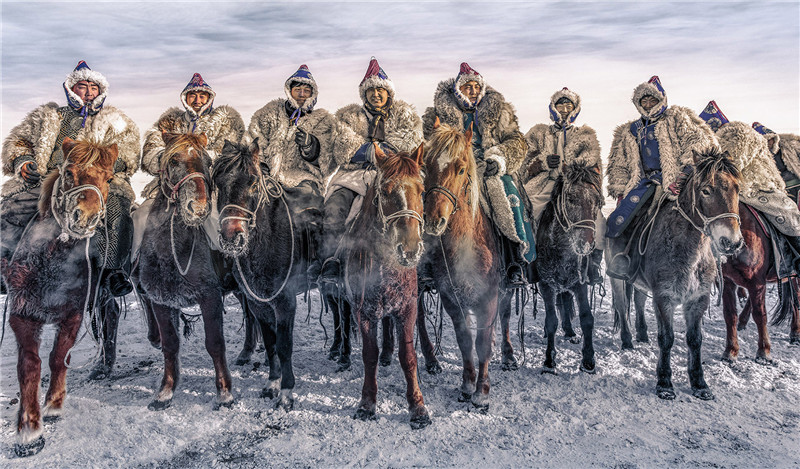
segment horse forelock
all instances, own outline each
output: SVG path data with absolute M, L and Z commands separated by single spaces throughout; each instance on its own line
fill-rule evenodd
M 106 147 L 97 142 L 91 141 L 79 140 L 76 144 L 65 157 L 65 160 L 81 169 L 85 169 L 96 164 L 108 168 L 113 164 L 113 154 L 109 151 L 107 151 Z
M 471 182 L 468 202 L 472 209 L 471 214 L 473 220 L 478 212 L 480 188 L 476 181 L 477 170 L 472 148 L 472 143 L 467 140 L 465 134 L 456 128 L 442 123 L 433 133 L 427 142 L 425 151 L 427 167 L 437 167 L 441 185 L 445 185 L 450 182 L 453 176 L 445 178 L 442 174 L 450 165 L 461 160 L 466 166 L 466 170 Z
M 684 180 L 679 182 L 679 188 L 682 192 L 685 188 L 693 191 L 699 188 L 702 183 L 707 182 L 712 185 L 716 185 L 718 177 L 725 175 L 729 176 L 738 187 L 741 176 L 740 172 L 731 159 L 720 153 L 715 149 L 711 149 L 701 155 L 701 159 L 697 162 L 692 171 Z
M 56 169 L 48 173 L 42 183 L 40 197 L 38 201 L 38 209 L 41 216 L 46 217 L 50 215 L 51 205 L 51 200 L 56 180 L 57 180 L 60 174 L 59 170 Z
M 231 173 L 238 174 L 238 173 L 260 175 L 260 169 L 251 156 L 242 145 L 231 144 L 235 147 L 236 151 L 223 151 L 214 162 L 212 169 L 213 178 L 215 179 Z
M 170 160 L 176 155 L 186 153 L 190 155 L 195 151 L 200 152 L 202 159 L 203 157 L 204 164 L 210 163 L 210 156 L 209 158 L 199 135 L 189 134 L 181 134 L 171 142 L 165 149 L 162 156 L 160 164 L 161 170 L 163 171 Z
M 410 156 L 407 152 L 401 152 L 394 155 L 389 155 L 383 162 L 379 163 L 379 169 L 382 175 L 382 179 L 386 182 L 386 190 L 391 192 L 396 184 L 418 183 L 421 188 L 422 183 L 421 178 L 420 168 L 415 159 Z

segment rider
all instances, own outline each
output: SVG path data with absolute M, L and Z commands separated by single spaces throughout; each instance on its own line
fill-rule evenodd
M 284 87 L 286 98 L 274 99 L 253 114 L 246 138 L 251 141 L 258 138 L 261 161 L 269 168 L 270 174 L 283 185 L 290 200 L 290 204 L 301 219 L 299 223 L 311 232 L 311 251 L 319 250 L 321 226 L 321 213 L 323 205 L 323 193 L 327 179 L 336 168 L 332 153 L 332 141 L 337 119 L 324 109 L 315 108 L 319 91 L 315 80 L 306 65 L 301 65 L 298 70 L 285 81 Z M 320 261 L 316 259 L 309 267 L 309 281 L 316 281 L 320 268 Z
M 340 169 L 331 180 L 326 193 L 323 229 L 324 237 L 322 259 L 325 259 L 319 282 L 337 282 L 339 275 L 339 262 L 336 256 L 337 247 L 345 230 L 345 223 L 350 213 L 358 210 L 368 185 L 372 183 L 376 175 L 374 142 L 378 143 L 382 150 L 393 152 L 412 152 L 423 142 L 422 123 L 413 106 L 395 97 L 395 87 L 374 56 L 370 61 L 367 71 L 358 88 L 362 103 L 355 103 L 344 107 L 337 111 L 336 116 L 339 122 L 333 144 L 333 155 Z
M 491 211 L 495 225 L 512 226 L 517 239 L 511 239 L 509 233 L 503 232 L 508 254 L 511 258 L 507 263 L 506 280 L 509 285 L 518 286 L 526 284 L 522 268 L 533 259 L 534 253 L 531 230 L 521 205 L 519 194 L 511 177 L 522 165 L 528 146 L 520 130 L 513 106 L 498 92 L 486 84 L 484 78 L 465 62 L 461 64 L 458 76 L 439 82 L 434 97 L 434 105 L 426 110 L 423 116 L 425 138 L 430 138 L 437 116 L 441 123 L 467 130 L 471 125 L 473 130 L 472 146 L 479 176 L 486 180 L 487 184 L 499 183 L 507 196 L 505 210 L 498 207 Z
M 101 223 L 97 234 L 92 241 L 96 258 L 105 260 L 102 282 L 113 296 L 122 296 L 133 290 L 128 278 L 130 265 L 129 258 L 132 236 L 131 203 L 136 198 L 128 179 L 139 168 L 139 129 L 121 110 L 105 105 L 109 84 L 102 74 L 89 68 L 85 61 L 80 61 L 63 83 L 68 105 L 62 106 L 52 102 L 40 106 L 28 114 L 20 124 L 13 128 L 2 147 L 3 174 L 14 176 L 3 185 L 0 206 L 0 225 L 2 233 L 2 257 L 9 260 L 28 221 L 35 215 L 41 187 L 41 177 L 63 164 L 62 142 L 66 138 L 92 140 L 104 145 L 117 144 L 120 156 L 114 166 L 114 175 L 107 200 L 105 223 Z
M 608 195 L 618 200 L 618 205 L 608 218 L 606 237 L 617 238 L 624 233 L 636 213 L 649 206 L 649 202 L 658 187 L 674 187 L 684 166 L 693 164 L 693 150 L 700 152 L 718 146 L 718 141 L 709 126 L 690 109 L 668 104 L 666 94 L 658 77 L 654 75 L 650 80 L 637 86 L 634 90 L 632 101 L 641 117 L 618 126 L 615 130 L 607 165 Z M 622 269 L 616 267 L 609 262 L 606 269 L 610 274 L 623 275 Z M 677 195 L 667 190 L 667 198 L 675 199 Z
M 520 172 L 532 205 L 532 219 L 537 226 L 547 203 L 551 200 L 554 184 L 564 165 L 579 162 L 602 169 L 600 146 L 594 129 L 586 125 L 580 126 L 573 125 L 581 110 L 581 100 L 578 94 L 565 87 L 551 95 L 549 110 L 553 125 L 538 124 L 531 128 L 525 136 L 529 146 L 526 165 Z M 589 284 L 597 284 L 602 282 L 600 271 L 600 263 L 602 259 L 605 223 L 602 212 L 598 211 L 595 227 L 596 235 L 596 244 L 589 273 Z
M 764 136 L 768 143 L 768 147 L 786 185 L 786 190 L 795 201 L 798 201 L 798 192 L 800 192 L 800 136 L 792 134 L 777 134 L 768 128 L 757 122 L 753 122 L 752 126 L 755 130 Z

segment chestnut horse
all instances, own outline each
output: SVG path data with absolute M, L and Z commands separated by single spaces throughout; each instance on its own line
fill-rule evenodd
M 728 256 L 742 247 L 743 240 L 739 224 L 739 173 L 726 154 L 712 150 L 702 154 L 694 154 L 695 166 L 679 187 L 680 191 L 676 201 L 668 201 L 664 196 L 655 202 L 659 205 L 648 225 L 650 242 L 643 248 L 640 273 L 634 280 L 635 288 L 651 290 L 658 324 L 658 341 L 660 352 L 657 368 L 657 381 L 656 392 L 659 398 L 669 400 L 675 398 L 670 361 L 671 348 L 674 342 L 673 317 L 676 307 L 681 304 L 686 323 L 686 339 L 688 347 L 688 374 L 693 396 L 703 400 L 713 399 L 713 394 L 704 379 L 701 358 L 702 333 L 701 324 L 703 313 L 709 308 L 711 287 L 716 281 L 717 271 L 713 252 Z M 625 280 L 611 278 L 615 315 L 627 314 L 629 308 Z M 606 255 L 609 260 L 623 251 L 627 240 L 623 238 L 607 238 Z
M 2 259 L 2 273 L 8 288 L 9 322 L 18 343 L 17 373 L 20 386 L 20 403 L 14 452 L 21 457 L 37 454 L 44 446 L 42 419 L 57 419 L 62 414 L 66 388 L 66 374 L 70 356 L 84 313 L 97 287 L 98 277 L 89 257 L 89 243 L 104 215 L 114 164 L 118 156 L 117 145 L 105 146 L 83 141 L 74 141 L 67 136 L 62 145 L 65 160 L 61 167 L 51 172 L 44 180 L 40 197 L 38 214 L 27 226 L 10 261 Z M 39 355 L 42 329 L 45 324 L 57 324 L 57 335 L 49 360 L 51 375 L 44 408 L 40 412 L 39 393 L 41 362 Z
M 176 134 L 163 131 L 162 136 L 166 147 L 160 161 L 159 182 L 160 191 L 155 198 L 147 219 L 137 265 L 132 276 L 139 289 L 146 308 L 151 308 L 158 325 L 165 364 L 161 387 L 148 407 L 152 410 L 162 410 L 170 406 L 180 376 L 179 361 L 180 339 L 177 328 L 177 319 L 183 308 L 198 304 L 201 310 L 205 331 L 205 346 L 214 363 L 217 393 L 215 407 L 233 405 L 231 378 L 226 359 L 223 331 L 223 303 L 219 281 L 214 269 L 210 250 L 202 224 L 211 211 L 211 187 L 210 172 L 211 160 L 205 149 L 207 142 L 206 135 Z
M 348 300 L 353 307 L 363 340 L 362 356 L 365 374 L 361 400 L 353 418 L 364 420 L 375 419 L 377 392 L 377 370 L 379 355 L 377 328 L 384 317 L 394 318 L 399 345 L 399 361 L 405 375 L 411 427 L 417 429 L 428 426 L 431 422 L 418 384 L 416 352 L 414 346 L 414 330 L 417 317 L 417 265 L 423 252 L 422 183 L 420 169 L 423 159 L 423 145 L 419 147 L 413 156 L 403 152 L 387 155 L 375 144 L 377 176 L 366 192 L 361 210 L 353 222 L 351 230 L 346 234 L 345 283 Z
M 464 132 L 436 120 L 431 138 L 425 143 L 425 225 L 426 233 L 435 237 L 426 254 L 433 268 L 433 277 L 445 309 L 453 323 L 463 363 L 463 370 L 459 401 L 469 401 L 483 411 L 488 410 L 490 385 L 488 367 L 491 358 L 502 276 L 501 267 L 501 248 L 489 218 L 480 205 L 480 181 L 476 180 L 476 162 L 472 153 L 472 128 Z M 476 337 L 474 341 L 468 325 L 467 316 L 472 311 L 476 320 Z M 477 349 L 479 369 L 476 376 L 473 353 Z

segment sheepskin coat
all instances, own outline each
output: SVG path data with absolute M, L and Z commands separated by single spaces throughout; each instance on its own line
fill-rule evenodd
M 484 159 L 494 159 L 499 166 L 499 174 L 513 174 L 520 168 L 527 153 L 527 144 L 523 135 L 520 131 L 514 107 L 504 99 L 503 95 L 487 85 L 485 89 L 485 94 L 476 106 L 475 117 L 477 129 L 482 139 L 481 147 L 484 151 Z M 426 139 L 432 134 L 436 116 L 443 123 L 460 129 L 463 128 L 465 113 L 459 105 L 454 95 L 454 84 L 456 77 L 439 82 L 434 97 L 434 105 L 426 110 L 422 118 L 424 135 Z
M 741 173 L 740 188 L 740 197 L 745 201 L 755 198 L 760 191 L 785 193 L 785 184 L 775 163 L 766 139 L 749 125 L 738 121 L 731 121 L 720 128 L 717 133 L 721 150 L 728 152 L 729 156 Z M 787 167 L 793 171 L 793 167 L 787 162 Z
M 245 139 L 247 144 L 258 138 L 261 159 L 269 166 L 271 175 L 288 187 L 294 187 L 304 180 L 314 180 L 322 189 L 325 185 L 325 181 L 335 168 L 332 152 L 332 144 L 336 121 L 330 113 L 323 109 L 315 109 L 302 115 L 297 122 L 296 128 L 286 111 L 286 98 L 280 98 L 269 102 L 253 114 Z M 313 164 L 302 157 L 298 146 L 295 142 L 295 134 L 298 128 L 319 139 L 319 157 Z
M 780 134 L 776 145 L 778 148 L 772 151 L 776 154 L 779 149 L 782 160 L 787 167 L 796 177 L 800 178 L 800 136 L 792 134 Z
M 196 129 L 192 132 L 193 125 L 192 119 L 195 115 L 194 111 L 185 104 L 185 98 L 182 93 L 181 98 L 186 108 L 173 107 L 164 112 L 147 132 L 145 138 L 142 160 L 142 169 L 149 174 L 157 176 L 160 169 L 160 160 L 165 148 L 161 130 L 167 130 L 174 133 L 192 133 L 199 134 L 204 133 L 208 139 L 207 150 L 212 159 L 222 150 L 226 139 L 234 143 L 239 143 L 244 133 L 244 124 L 241 116 L 234 108 L 225 105 L 214 108 L 209 112 L 201 115 L 198 119 Z
M 710 127 L 691 110 L 687 108 L 673 105 L 668 107 L 655 123 L 655 135 L 659 147 L 663 186 L 667 187 L 677 180 L 678 174 L 684 165 L 693 164 L 693 150 L 702 152 L 714 147 L 718 147 L 718 141 Z M 638 145 L 637 138 L 631 133 L 630 128 L 635 121 L 629 121 L 615 128 L 607 168 L 607 194 L 614 198 L 627 195 L 645 176 Z
M 528 151 L 525 166 L 534 165 L 544 169 L 528 181 L 523 181 L 528 192 L 533 194 L 541 192 L 546 184 L 550 172 L 546 161 L 548 155 L 559 154 L 558 147 L 559 133 L 564 132 L 554 125 L 538 124 L 529 130 L 525 136 L 528 146 Z M 595 131 L 591 127 L 584 125 L 567 127 L 562 164 L 567 165 L 578 162 L 602 168 L 602 163 L 599 143 Z
M 24 161 L 35 161 L 40 174 L 45 176 L 61 126 L 62 118 L 69 112 L 74 112 L 68 107 L 60 107 L 53 101 L 35 109 L 26 116 L 21 123 L 12 129 L 2 146 L 3 174 L 15 176 L 4 184 L 2 194 L 9 194 L 19 189 L 23 183 L 18 171 Z M 135 123 L 121 111 L 111 106 L 105 105 L 95 114 L 89 114 L 86 118 L 84 127 L 79 130 L 76 139 L 92 140 L 104 145 L 118 144 L 119 159 L 126 164 L 125 170 L 115 173 L 110 190 L 114 193 L 134 201 L 135 195 L 128 179 L 139 169 L 140 145 L 139 131 Z
M 351 159 L 359 148 L 370 141 L 368 134 L 370 115 L 362 104 L 351 104 L 340 109 L 335 113 L 339 124 L 333 140 L 333 153 L 335 160 L 341 171 L 350 171 L 364 168 L 362 163 L 350 163 Z M 399 99 L 394 99 L 392 109 L 385 123 L 385 142 L 393 147 L 398 151 L 412 152 L 423 142 L 422 122 L 413 106 Z

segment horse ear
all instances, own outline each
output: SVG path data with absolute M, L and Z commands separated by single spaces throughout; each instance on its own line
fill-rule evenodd
M 418 147 L 415 152 L 415 156 L 416 162 L 419 167 L 423 167 L 424 165 L 424 142 L 422 142 Z
M 198 137 L 198 139 L 203 147 L 206 147 L 208 143 L 208 138 L 205 133 L 201 133 Z
M 728 151 L 728 149 L 721 154 L 721 157 L 725 158 L 729 160 L 731 159 L 731 157 Z
M 65 137 L 62 143 L 62 150 L 65 160 L 73 148 L 77 145 L 76 141 L 69 137 Z
M 442 125 L 441 124 L 440 120 L 438 116 L 436 116 L 435 119 L 433 127 L 433 129 L 437 129 L 438 128 Z
M 469 128 L 467 130 L 465 134 L 465 136 L 467 140 L 467 142 L 471 143 L 472 142 L 473 134 L 473 122 L 470 122 Z
M 700 161 L 701 157 L 701 155 L 694 149 L 692 149 L 692 157 L 694 164 L 696 164 Z
M 228 153 L 232 153 L 236 151 L 236 149 L 233 143 L 232 143 L 227 139 L 225 139 L 224 142 L 223 146 L 222 151 L 223 154 Z
M 174 133 L 167 130 L 162 130 L 162 139 L 167 147 L 168 146 L 173 142 L 173 141 L 179 137 L 179 134 Z
M 386 158 L 386 156 L 384 152 L 381 148 L 378 142 L 373 142 L 374 148 L 375 148 L 375 152 L 376 162 L 379 163 L 383 163 L 383 162 Z
M 258 140 L 258 138 L 255 138 L 251 143 L 249 147 L 248 146 L 248 150 L 252 157 L 255 163 L 258 164 L 260 160 L 260 148 Z
M 111 167 L 116 162 L 119 156 L 119 152 L 118 145 L 115 143 L 108 147 L 107 146 L 107 151 L 111 154 L 112 158 L 111 159 Z

